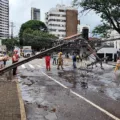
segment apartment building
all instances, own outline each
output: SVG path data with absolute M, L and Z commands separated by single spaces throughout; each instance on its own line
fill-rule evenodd
M 51 8 L 45 15 L 45 21 L 49 31 L 49 33 L 53 34 L 58 37 L 61 38 L 76 34 L 77 34 L 77 26 L 80 22 L 78 20 L 78 12 L 75 8 L 66 6 L 64 5 L 58 5 L 54 8 Z
M 9 36 L 9 0 L 0 0 L 0 39 L 8 38 Z
M 40 9 L 35 8 L 31 8 L 31 20 L 40 20 Z

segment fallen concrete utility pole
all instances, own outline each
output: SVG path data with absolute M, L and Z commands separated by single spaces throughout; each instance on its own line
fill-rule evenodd
M 56 45 L 56 46 L 46 50 L 34 56 L 28 58 L 19 62 L 13 64 L 5 68 L 0 70 L 0 75 L 4 74 L 6 72 L 11 70 L 16 67 L 21 66 L 21 65 L 26 63 L 39 57 L 41 57 L 45 56 L 46 53 L 49 53 L 54 50 L 64 46 L 70 43 L 75 41 L 76 40 L 81 39 L 79 38 L 80 34 L 76 34 L 76 35 L 71 36 L 61 40 L 63 41 L 64 39 L 64 42 L 62 43 L 58 43 L 58 45 Z

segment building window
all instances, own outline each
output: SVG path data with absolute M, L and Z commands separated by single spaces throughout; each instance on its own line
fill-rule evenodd
M 59 30 L 59 32 L 66 32 L 66 30 Z
M 59 12 L 65 12 L 65 10 L 59 10 Z
M 62 15 L 62 17 L 66 17 L 66 15 Z
M 56 31 L 56 29 L 49 29 L 49 31 L 57 32 Z
M 60 17 L 60 15 L 56 14 L 51 14 L 48 16 L 53 16 Z

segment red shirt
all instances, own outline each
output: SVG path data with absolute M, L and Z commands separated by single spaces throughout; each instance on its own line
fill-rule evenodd
M 12 58 L 13 63 L 14 62 L 18 62 L 19 56 L 18 54 L 14 54 Z
M 46 62 L 50 61 L 50 56 L 46 56 L 45 59 Z

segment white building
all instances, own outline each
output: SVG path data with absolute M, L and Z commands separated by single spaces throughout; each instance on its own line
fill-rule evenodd
M 68 7 L 64 5 L 57 5 L 56 8 L 53 8 L 49 10 L 50 11 L 46 13 L 45 16 L 45 21 L 49 31 L 49 33 L 53 34 L 60 38 L 61 38 L 75 34 L 77 34 L 78 17 L 78 12 L 75 8 L 71 7 Z
M 31 20 L 40 20 L 40 9 L 35 8 L 31 8 Z
M 96 53 L 100 56 L 99 57 L 103 58 L 104 56 L 104 58 L 109 57 L 109 60 L 112 61 L 116 61 L 117 53 L 117 49 L 112 47 L 105 47 L 101 49 Z
M 116 31 L 115 30 L 111 32 L 110 36 L 111 40 L 113 37 L 113 39 L 118 38 L 120 38 L 120 34 Z M 114 49 L 115 47 L 118 51 L 120 48 L 120 39 L 116 41 L 114 41 Z
M 0 38 L 5 39 L 3 38 L 8 38 L 9 36 L 9 0 L 0 0 Z
M 98 55 L 99 55 L 103 57 L 109 56 L 109 58 L 113 59 L 115 62 L 117 57 L 117 52 L 120 48 L 120 40 L 116 40 L 118 41 L 112 41 L 106 42 L 105 46 L 106 45 L 107 46 L 98 51 Z M 120 34 L 118 34 L 118 32 L 114 30 L 110 30 L 109 32 L 108 30 L 108 38 L 109 36 L 108 40 L 111 39 L 120 38 Z M 105 40 L 104 38 L 103 40 Z
M 109 36 L 108 40 L 111 39 L 113 39 L 120 38 L 120 35 L 117 31 L 113 30 L 109 30 L 108 33 L 108 38 Z M 111 41 L 107 42 L 108 45 L 113 44 L 114 45 L 114 49 L 115 47 L 118 51 L 120 48 L 120 39 L 116 40 L 118 41 Z M 103 38 L 103 40 L 104 40 L 104 39 Z

